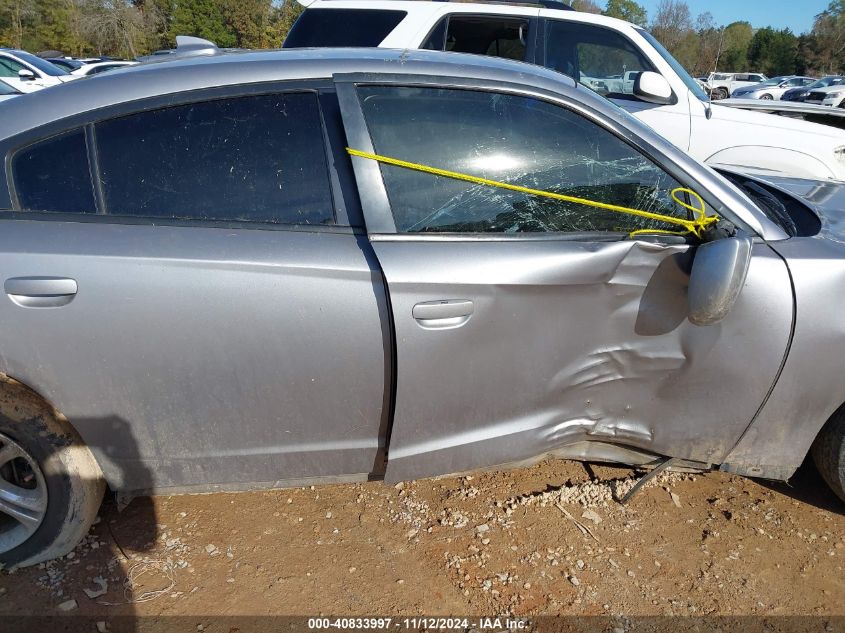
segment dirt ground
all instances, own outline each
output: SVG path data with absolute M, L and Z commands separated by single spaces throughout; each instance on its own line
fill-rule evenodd
M 459 614 L 520 615 L 565 614 L 588 615 L 845 615 L 845 506 L 829 492 L 812 468 L 804 466 L 790 486 L 769 484 L 718 473 L 698 475 L 664 474 L 659 484 L 644 488 L 627 507 L 612 501 L 612 493 L 630 488 L 632 470 L 549 460 L 528 469 L 413 482 L 396 487 L 373 483 L 275 491 L 136 499 L 121 512 L 109 501 L 85 542 L 61 561 L 0 575 L 0 616 L 75 614 L 97 617 L 105 631 L 111 618 L 123 615 L 195 615 L 189 630 L 204 630 L 203 617 L 218 615 L 414 615 Z

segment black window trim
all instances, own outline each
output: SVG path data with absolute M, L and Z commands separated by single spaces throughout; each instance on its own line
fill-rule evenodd
M 114 224 L 177 226 L 207 226 L 233 229 L 286 230 L 325 232 L 359 233 L 363 226 L 363 218 L 355 200 L 350 200 L 349 188 L 342 185 L 352 177 L 339 173 L 347 165 L 337 160 L 337 132 L 328 130 L 324 98 L 334 93 L 334 85 L 330 79 L 322 80 L 295 80 L 221 86 L 153 96 L 112 105 L 72 116 L 37 127 L 0 143 L 0 150 L 4 157 L 6 182 L 12 209 L 0 210 L 0 219 L 18 220 L 22 219 L 39 220 L 89 222 L 102 222 Z M 110 215 L 106 213 L 99 175 L 98 158 L 94 142 L 96 123 L 164 108 L 225 99 L 276 94 L 282 93 L 313 93 L 317 101 L 324 146 L 324 157 L 330 188 L 333 225 L 297 224 L 191 219 L 175 219 L 154 217 Z M 80 130 L 84 130 L 95 198 L 96 213 L 86 214 L 22 210 L 16 188 L 13 161 L 18 153 L 36 144 Z

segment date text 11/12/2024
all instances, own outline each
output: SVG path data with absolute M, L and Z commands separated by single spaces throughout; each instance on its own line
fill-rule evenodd
M 346 617 L 344 618 L 308 618 L 307 625 L 308 630 L 343 630 L 347 629 L 368 630 L 386 630 L 391 629 L 420 630 L 455 630 L 516 631 L 529 630 L 531 620 L 516 618 L 485 617 L 477 618 L 447 617 L 410 617 L 400 618 L 378 617 Z

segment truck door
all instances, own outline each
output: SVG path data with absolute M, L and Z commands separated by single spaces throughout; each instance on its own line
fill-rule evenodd
M 538 63 L 570 76 L 583 85 L 604 96 L 653 127 L 659 134 L 680 148 L 687 151 L 690 140 L 690 115 L 686 95 L 676 95 L 674 103 L 666 105 L 651 104 L 641 100 L 633 94 L 634 78 L 633 73 L 657 70 L 639 48 L 624 35 L 613 29 L 573 20 L 564 20 L 548 17 L 543 23 L 543 31 L 538 49 Z M 540 13 L 554 14 L 545 10 Z
M 749 281 L 732 313 L 719 326 L 697 327 L 688 323 L 686 299 L 690 247 L 680 239 L 629 239 L 631 230 L 663 228 L 660 223 L 379 162 L 385 157 L 538 189 L 570 194 L 672 214 L 682 213 L 669 198 L 679 181 L 595 120 L 543 95 L 484 81 L 439 80 L 415 76 L 386 83 L 380 78 L 336 77 L 349 144 L 361 153 L 353 158 L 370 239 L 388 285 L 396 338 L 396 396 L 386 475 L 391 480 L 455 472 L 521 460 L 573 446 L 622 446 L 714 463 L 734 445 L 769 390 L 784 354 L 791 326 L 791 287 L 784 263 L 764 243 L 755 246 Z

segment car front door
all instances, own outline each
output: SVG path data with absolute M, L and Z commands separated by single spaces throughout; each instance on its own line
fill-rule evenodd
M 528 459 L 548 453 L 611 459 L 617 446 L 708 463 L 717 462 L 734 444 L 765 398 L 784 356 L 791 324 L 792 295 L 785 264 L 763 243 L 756 244 L 747 283 L 732 313 L 719 325 L 699 328 L 688 323 L 686 295 L 692 248 L 678 236 L 628 236 L 634 230 L 668 228 L 664 223 L 425 172 L 422 166 L 671 215 L 682 213 L 669 197 L 680 182 L 588 115 L 542 97 L 485 84 L 450 81 L 450 88 L 415 77 L 403 85 L 336 77 L 350 147 L 365 153 L 353 159 L 369 234 L 389 289 L 396 340 L 396 401 L 388 451 L 387 479 L 394 480 L 459 471 Z M 407 161 L 401 166 L 383 162 L 385 157 Z
M 46 86 L 44 79 L 38 71 L 29 67 L 14 59 L 4 55 L 0 55 L 0 77 L 14 87 L 23 92 L 32 92 Z M 18 74 L 23 70 L 32 73 L 32 77 L 24 79 Z
M 364 477 L 384 466 L 380 454 L 386 420 L 384 328 L 387 322 L 384 290 L 345 206 L 347 193 L 325 150 L 324 138 L 342 138 L 341 124 L 333 96 L 285 85 L 246 87 L 243 94 L 169 95 L 157 101 L 125 106 L 135 111 L 95 115 L 91 123 L 42 138 L 10 141 L 14 212 L 0 212 L 0 268 L 4 273 L 5 295 L 0 303 L 2 371 L 33 387 L 69 419 L 95 453 L 111 485 L 119 490 L 285 481 L 353 475 Z

